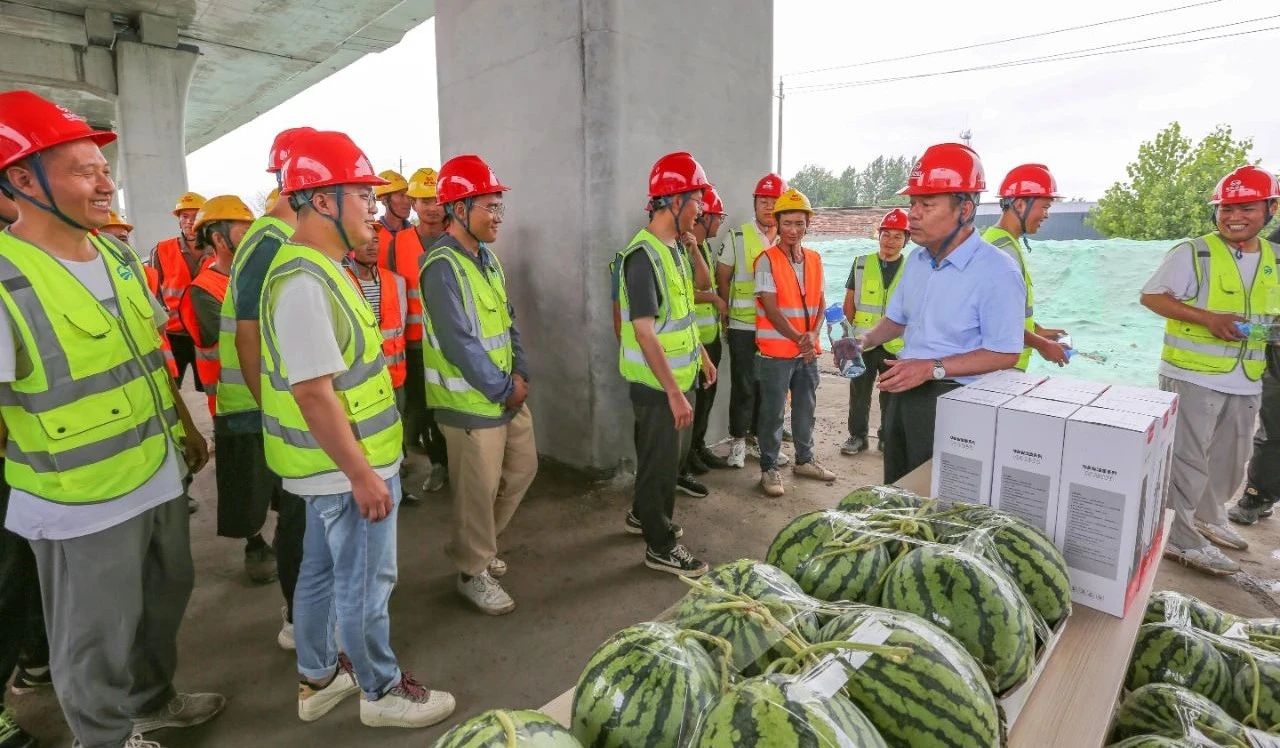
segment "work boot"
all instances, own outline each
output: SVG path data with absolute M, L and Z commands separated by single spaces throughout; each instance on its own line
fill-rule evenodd
M 277 579 L 277 561 L 273 549 L 259 535 L 249 539 L 244 550 L 246 572 L 252 582 L 259 585 L 271 583 Z
M 744 438 L 733 438 L 730 443 L 730 448 L 729 455 L 726 461 L 729 467 L 738 468 L 744 468 L 747 451 L 746 442 Z
M 708 466 L 703 463 L 697 450 L 691 449 L 686 459 L 686 467 L 689 473 L 693 475 L 706 475 L 709 471 Z
M 1216 545 L 1233 550 L 1247 550 L 1248 542 L 1229 526 L 1223 525 L 1210 524 L 1197 520 L 1196 527 L 1209 541 Z
M 305 680 L 299 682 L 298 697 L 298 717 L 305 722 L 311 722 L 317 720 L 330 712 L 344 699 L 360 691 L 352 664 L 344 654 L 339 654 L 336 669 L 332 678 L 324 687 L 318 687 Z
M 693 478 L 692 474 L 687 473 L 678 477 L 677 484 L 677 489 L 681 492 L 689 496 L 696 498 L 704 498 L 710 493 L 705 485 Z
M 785 491 L 780 471 L 776 468 L 761 472 L 760 485 L 765 494 L 772 497 L 782 496 Z
M 42 667 L 25 667 L 19 664 L 13 677 L 11 688 L 12 693 L 19 695 L 30 693 L 39 689 L 50 687 L 52 683 L 50 669 L 47 665 Z M 4 748 L 4 744 L 0 741 L 0 748 Z
M 835 473 L 826 468 L 815 460 L 810 461 L 793 466 L 792 474 L 801 477 L 830 483 L 836 480 Z
M 1250 483 L 1246 487 L 1243 494 L 1236 504 L 1228 510 L 1228 519 L 1236 524 L 1247 525 L 1252 525 L 1260 519 L 1271 516 L 1273 501 Z
M 435 493 L 440 491 L 448 485 L 449 477 L 447 465 L 433 465 L 431 474 L 427 480 L 423 485 L 423 491 L 427 493 Z
M 865 439 L 861 437 L 850 436 L 844 443 L 841 448 L 841 454 L 850 456 L 858 454 L 867 450 L 868 446 Z
M 36 748 L 37 742 L 35 738 L 19 726 L 10 711 L 0 705 L 0 748 Z
M 151 713 L 137 716 L 133 719 L 135 732 L 144 734 L 171 727 L 192 727 L 208 721 L 219 714 L 225 706 L 227 700 L 221 694 L 211 693 L 177 693 L 165 706 Z
M 718 455 L 709 448 L 704 445 L 699 447 L 696 452 L 701 463 L 705 466 L 712 469 L 726 469 L 731 467 L 729 461 L 725 458 Z
M 1184 565 L 1218 576 L 1227 576 L 1240 571 L 1240 566 L 1233 560 L 1224 555 L 1216 546 L 1209 545 L 1196 549 L 1181 549 L 1171 544 L 1167 544 L 1164 552 L 1165 556 L 1179 561 Z
M 487 570 L 466 580 L 463 575 L 459 574 L 456 585 L 458 592 L 480 610 L 489 615 L 502 615 L 512 612 L 516 606 L 515 602 L 502 587 L 497 580 L 490 575 Z
M 628 511 L 625 519 L 624 526 L 626 533 L 639 536 L 643 534 L 643 529 L 641 523 L 632 511 Z M 677 540 L 683 536 L 683 529 L 679 524 L 672 522 L 670 524 L 674 536 Z
M 418 683 L 409 672 L 404 672 L 399 683 L 394 686 L 383 696 L 374 702 L 361 698 L 360 709 L 360 719 L 364 725 L 374 727 L 405 727 L 412 728 L 429 726 L 444 720 L 452 714 L 456 705 L 454 697 L 446 691 L 430 690 Z
M 693 556 L 684 545 L 675 545 L 672 549 L 664 553 L 656 552 L 651 549 L 646 549 L 645 565 L 649 568 L 681 576 L 694 578 L 702 576 L 708 571 L 708 565 L 703 561 Z

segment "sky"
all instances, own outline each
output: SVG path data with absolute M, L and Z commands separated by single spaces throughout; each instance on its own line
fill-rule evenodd
M 908 15 L 896 4 L 838 0 L 775 1 L 774 86 L 780 75 L 785 87 L 783 173 L 789 177 L 805 164 L 817 164 L 838 173 L 849 165 L 860 166 L 880 155 L 916 155 L 931 143 L 957 139 L 967 129 L 993 183 L 1018 162 L 1048 163 L 1066 195 L 1096 200 L 1112 182 L 1125 179 L 1125 165 L 1136 156 L 1138 147 L 1175 119 L 1194 140 L 1221 124 L 1231 125 L 1236 136 L 1254 138 L 1254 156 L 1274 170 L 1280 169 L 1280 120 L 1274 116 L 1280 5 L 1273 0 L 1132 0 L 1124 3 L 1084 0 L 1068 3 L 966 3 L 914 0 Z M 205 194 L 238 193 L 251 202 L 274 185 L 262 169 L 271 139 L 280 129 L 301 125 L 348 131 L 379 169 L 403 167 L 406 176 L 419 166 L 439 166 L 434 23 L 428 20 L 391 49 L 364 58 L 188 157 L 190 188 Z M 869 80 L 918 75 L 1064 53 L 1090 54 L 1141 40 L 1137 47 L 1252 30 L 1270 31 L 1140 51 L 864 85 Z M 370 105 L 362 109 L 333 107 L 355 86 L 365 91 Z M 987 43 L 1148 13 L 1146 17 L 996 44 Z M 878 61 L 971 45 L 980 47 L 887 62 Z M 828 91 L 803 87 L 855 83 Z

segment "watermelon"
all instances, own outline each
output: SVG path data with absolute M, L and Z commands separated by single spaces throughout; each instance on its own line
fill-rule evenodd
M 774 566 L 749 559 L 743 559 L 716 567 L 695 583 L 693 588 L 676 605 L 670 621 L 678 627 L 692 629 L 727 640 L 732 647 L 734 670 L 748 676 L 759 674 L 774 660 L 794 654 L 796 647 L 803 647 L 812 642 L 818 631 L 817 601 L 806 595 L 793 579 Z M 749 599 L 752 603 L 733 603 L 729 596 Z
M 1138 735 L 1110 744 L 1106 748 L 1207 748 L 1214 745 L 1201 742 L 1195 742 L 1185 738 L 1172 738 L 1156 735 Z
M 840 511 L 857 512 L 878 508 L 899 509 L 916 509 L 933 505 L 931 501 L 901 487 L 882 486 L 866 486 L 855 490 L 848 494 L 835 508 Z
M 1000 744 L 1000 718 L 995 700 L 980 668 L 959 642 L 944 631 L 913 614 L 868 606 L 847 612 L 830 621 L 818 635 L 821 641 L 857 641 L 880 628 L 889 634 L 883 644 L 908 648 L 911 653 L 903 663 L 872 654 L 850 672 L 845 694 L 873 723 L 888 745 L 905 748 L 941 748 L 988 747 Z M 861 660 L 862 656 L 852 652 L 850 656 Z
M 1180 623 L 1215 634 L 1224 634 L 1239 619 L 1187 594 L 1170 590 L 1165 590 L 1152 593 L 1144 614 L 1144 622 L 1161 622 Z
M 604 643 L 591 657 L 578 682 L 574 695 L 571 726 L 573 735 L 587 748 L 625 748 L 642 745 L 658 748 L 686 746 L 698 716 L 722 687 L 720 670 L 696 639 L 676 627 L 662 623 L 642 623 L 620 631 Z
M 848 699 L 836 692 L 829 696 L 822 695 L 806 683 L 803 676 L 786 676 L 777 673 L 744 680 L 713 701 L 704 715 L 692 746 L 696 748 L 781 748 L 790 746 L 817 748 L 884 748 L 886 744 L 870 721 Z
M 1244 740 L 1245 728 L 1219 706 L 1202 696 L 1179 686 L 1165 683 L 1149 683 L 1130 693 L 1117 709 L 1113 723 L 1111 739 L 1116 740 L 1138 735 L 1158 735 L 1171 738 L 1191 738 L 1206 737 L 1217 742 L 1226 736 Z
M 1230 709 L 1234 716 L 1249 725 L 1273 732 L 1280 732 L 1280 657 L 1269 656 L 1259 651 L 1250 649 L 1257 668 L 1256 678 L 1253 666 L 1247 662 L 1237 670 L 1232 682 Z M 1255 694 L 1258 700 L 1257 715 L 1253 715 Z
M 881 598 L 881 605 L 915 614 L 938 626 L 958 640 L 980 665 L 993 692 L 998 695 L 1027 678 L 1033 669 L 1036 638 L 1033 613 L 1017 586 L 1000 567 L 975 554 L 951 546 L 929 545 L 912 550 L 897 560 L 886 575 Z
M 775 565 L 794 579 L 805 593 L 826 601 L 876 602 L 879 592 L 879 582 L 890 565 L 891 557 L 885 540 L 865 531 L 863 520 L 853 515 L 836 511 L 819 511 L 802 515 L 793 520 L 776 536 L 765 557 L 767 563 Z
M 1167 683 L 1180 686 L 1199 694 L 1217 704 L 1226 704 L 1232 690 L 1232 673 L 1227 661 L 1206 636 L 1193 629 L 1168 623 L 1147 623 L 1140 627 L 1126 679 L 1126 687 L 1132 691 L 1149 683 Z
M 549 716 L 533 710 L 510 711 L 502 710 L 490 710 L 458 724 L 443 735 L 433 744 L 433 748 L 583 748 L 580 742 L 567 730 Z

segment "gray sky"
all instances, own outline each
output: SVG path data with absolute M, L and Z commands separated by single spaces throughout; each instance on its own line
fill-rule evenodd
M 1070 3 L 957 3 L 952 0 L 914 0 L 909 15 L 898 5 L 829 0 L 775 1 L 774 74 L 786 82 L 784 173 L 789 176 L 805 163 L 816 163 L 838 172 L 849 164 L 860 166 L 878 155 L 918 154 L 927 144 L 955 138 L 968 127 L 993 187 L 1012 165 L 1033 160 L 1050 165 L 1066 195 L 1095 198 L 1123 175 L 1138 146 L 1175 118 L 1195 140 L 1222 122 L 1255 141 L 1254 155 L 1273 170 L 1280 169 L 1280 121 L 1275 116 L 1278 30 L 1158 49 L 805 93 L 801 86 L 856 82 L 990 64 L 1098 47 L 1269 16 L 1267 20 L 1144 42 L 1151 45 L 1280 25 L 1280 4 L 1272 0 L 1226 0 L 1131 21 L 974 49 L 811 74 L 806 71 L 988 42 L 1198 3 L 1204 0 L 1132 0 L 1124 3 L 1082 0 Z M 271 137 L 282 128 L 301 125 L 348 131 L 379 168 L 439 166 L 433 21 L 411 31 L 397 47 L 365 58 L 187 158 L 191 188 L 209 195 L 233 191 L 248 199 L 274 185 L 262 170 Z M 332 107 L 332 102 L 347 99 L 354 87 L 368 93 L 361 109 Z

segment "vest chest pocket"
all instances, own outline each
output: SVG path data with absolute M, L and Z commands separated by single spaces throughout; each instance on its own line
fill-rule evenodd
M 64 309 L 62 315 L 69 328 L 77 334 L 96 339 L 106 338 L 113 329 L 112 319 L 104 309 L 97 305 L 86 305 Z
M 37 414 L 37 419 L 50 442 L 57 442 L 79 436 L 116 422 L 130 420 L 133 413 L 131 403 L 125 394 L 119 388 L 110 391 L 84 396 L 67 406 Z
M 347 413 L 355 423 L 367 416 L 375 414 L 394 404 L 394 392 L 389 375 L 384 371 L 379 374 L 352 388 L 340 393 Z

